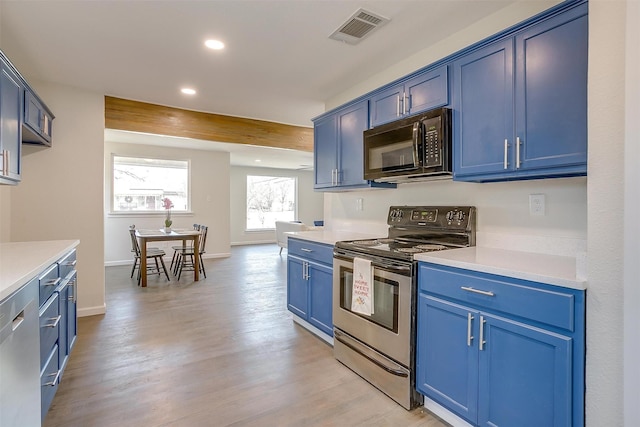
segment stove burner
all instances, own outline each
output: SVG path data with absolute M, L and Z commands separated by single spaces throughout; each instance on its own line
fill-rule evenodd
M 435 244 L 423 244 L 421 245 L 417 245 L 415 248 L 426 251 L 437 251 L 447 249 L 447 247 L 443 245 Z
M 381 244 L 387 244 L 394 243 L 395 241 L 395 239 L 389 238 L 384 238 L 382 239 L 378 239 L 378 242 Z
M 370 240 L 363 240 L 353 241 L 352 244 L 362 246 L 376 246 L 381 243 L 378 240 L 374 239 Z
M 410 247 L 406 248 L 397 248 L 396 251 L 398 252 L 411 254 L 414 253 L 418 253 L 422 252 L 422 250 L 415 247 Z

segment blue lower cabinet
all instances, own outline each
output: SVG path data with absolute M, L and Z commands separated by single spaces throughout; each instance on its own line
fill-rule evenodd
M 417 326 L 416 387 L 425 396 L 475 426 L 561 427 L 578 427 L 584 424 L 585 312 L 584 304 L 585 292 L 577 290 L 421 262 L 418 269 L 418 284 L 419 288 Z
M 288 246 L 287 269 L 287 308 L 295 315 L 328 336 L 333 337 L 332 309 L 333 255 L 333 246 L 289 237 Z

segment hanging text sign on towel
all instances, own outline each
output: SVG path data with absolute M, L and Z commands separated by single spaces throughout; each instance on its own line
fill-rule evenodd
M 354 262 L 351 311 L 361 314 L 369 316 L 374 313 L 374 301 L 373 274 L 371 261 L 366 259 L 355 257 Z

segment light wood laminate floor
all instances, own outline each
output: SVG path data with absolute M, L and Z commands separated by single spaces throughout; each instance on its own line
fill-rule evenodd
M 231 258 L 205 260 L 207 278 L 195 283 L 184 277 L 178 282 L 150 276 L 147 289 L 136 286 L 136 280 L 129 278 L 130 266 L 106 268 L 107 315 L 80 318 L 78 339 L 46 420 L 43 426 L 331 426 L 416 426 L 445 427 L 445 423 L 422 408 L 407 411 L 334 359 L 331 347 L 292 321 L 286 307 L 286 251 L 279 257 L 276 244 L 233 247 Z M 79 286 L 92 278 L 81 276 Z

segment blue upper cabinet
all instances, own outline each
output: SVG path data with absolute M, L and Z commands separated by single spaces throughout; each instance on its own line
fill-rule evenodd
M 0 56 L 0 184 L 16 184 L 20 182 L 22 165 L 21 166 L 22 115 L 24 86 L 18 76 L 4 59 Z
M 37 96 L 36 94 L 27 89 L 24 95 L 24 121 L 23 142 L 27 143 L 51 146 L 51 139 L 53 115 Z
M 373 187 L 395 187 L 396 184 L 380 183 L 364 180 L 364 174 L 363 167 L 364 163 L 363 134 L 364 130 L 368 129 L 369 113 L 369 102 L 365 100 L 347 106 L 314 120 L 314 140 L 315 190 L 336 191 Z
M 448 87 L 448 66 L 444 65 L 431 70 L 420 73 L 400 83 L 382 89 L 370 98 L 371 106 L 370 121 L 372 127 L 399 119 L 403 117 L 449 104 Z
M 454 148 L 454 180 L 469 181 L 487 181 L 585 175 L 587 155 L 587 74 L 588 6 L 584 3 L 526 28 L 516 34 L 474 51 L 457 59 L 453 64 Z

